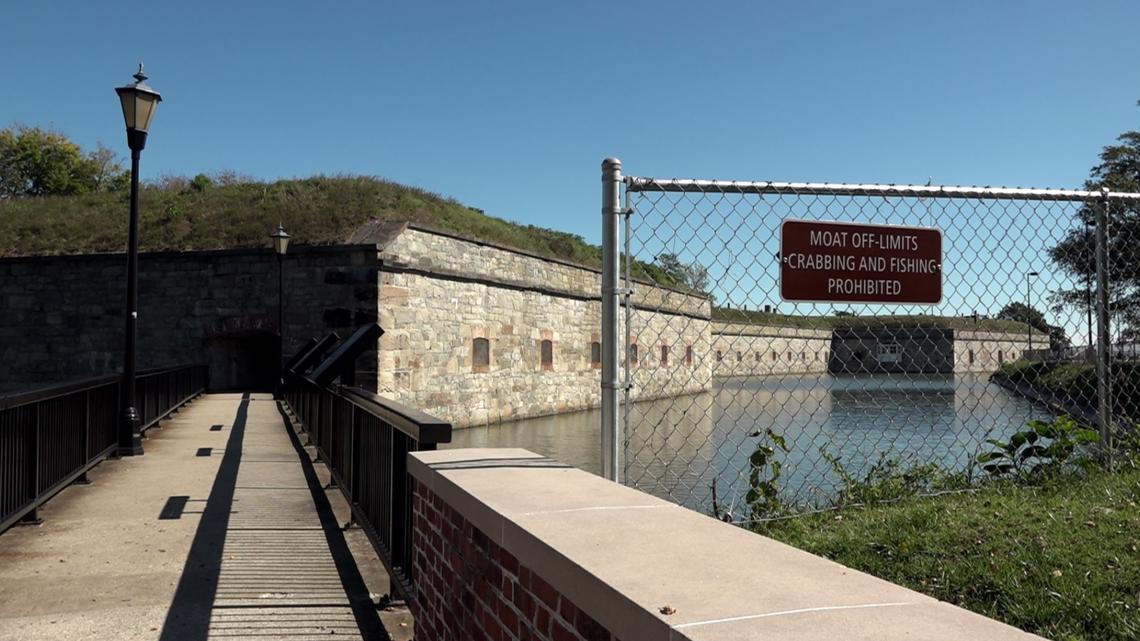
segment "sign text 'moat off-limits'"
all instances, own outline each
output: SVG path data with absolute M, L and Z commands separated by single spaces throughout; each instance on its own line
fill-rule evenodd
M 938 304 L 942 298 L 942 235 L 939 229 L 931 228 L 793 220 L 785 220 L 781 227 L 780 290 L 783 300 L 801 302 L 847 302 L 911 304 Z

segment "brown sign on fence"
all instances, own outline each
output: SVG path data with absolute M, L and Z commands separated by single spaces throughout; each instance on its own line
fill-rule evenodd
M 795 302 L 842 302 L 920 304 L 938 304 L 942 298 L 942 235 L 939 229 L 931 228 L 859 224 L 825 221 L 784 220 L 781 227 L 780 290 L 782 299 Z

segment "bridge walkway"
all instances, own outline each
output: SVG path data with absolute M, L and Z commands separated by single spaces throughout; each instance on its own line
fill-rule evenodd
M 92 485 L 69 487 L 44 507 L 42 526 L 17 527 L 0 536 L 0 639 L 157 639 L 161 641 L 194 641 L 211 639 L 389 639 L 373 601 L 388 583 L 363 536 L 340 531 L 348 513 L 337 491 L 326 491 L 323 466 L 314 466 L 269 394 L 212 394 L 201 397 L 149 435 L 144 456 L 104 462 L 90 473 Z M 399 612 L 385 615 L 388 626 L 410 634 L 410 618 Z

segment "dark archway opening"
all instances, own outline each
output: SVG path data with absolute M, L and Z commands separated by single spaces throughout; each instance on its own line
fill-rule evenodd
M 272 391 L 276 380 L 279 355 L 279 337 L 274 333 L 259 331 L 237 334 L 230 334 L 207 339 L 210 389 L 214 391 L 234 390 L 249 391 Z

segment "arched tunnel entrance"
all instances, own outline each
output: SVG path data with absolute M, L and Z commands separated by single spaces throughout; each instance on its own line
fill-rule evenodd
M 220 335 L 207 339 L 206 343 L 209 367 L 209 380 L 211 390 L 273 391 L 277 373 L 279 354 L 279 339 L 278 334 L 266 331 L 254 330 L 245 332 Z

